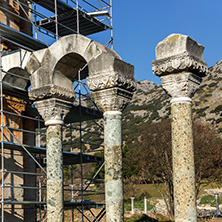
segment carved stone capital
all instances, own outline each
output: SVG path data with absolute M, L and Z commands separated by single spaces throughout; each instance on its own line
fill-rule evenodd
M 159 43 L 156 47 L 156 59 L 153 63 L 153 70 L 154 74 L 160 77 L 163 87 L 173 98 L 186 97 L 192 97 L 202 81 L 202 77 L 206 75 L 208 70 L 205 62 L 203 62 L 203 53 L 204 47 L 192 39 L 188 36 L 179 34 L 172 34 Z
M 95 91 L 112 88 L 115 87 L 124 88 L 122 89 L 129 90 L 130 92 L 134 92 L 136 90 L 136 86 L 137 84 L 135 79 L 133 78 L 128 78 L 125 76 L 119 73 L 108 73 L 110 74 L 105 73 L 103 74 L 96 75 L 89 77 L 87 77 L 87 84 L 90 90 Z
M 34 104 L 37 108 L 40 114 L 44 120 L 46 126 L 49 125 L 53 125 L 61 124 L 65 123 L 63 122 L 66 115 L 70 110 L 70 107 L 71 109 L 73 103 L 71 102 L 55 98 L 49 98 L 51 99 L 46 99 L 34 102 Z
M 29 98 L 32 100 L 40 100 L 44 99 L 53 98 L 63 99 L 65 100 L 74 102 L 75 98 L 75 93 L 73 88 L 73 91 L 67 90 L 66 88 L 55 85 L 46 85 L 38 88 L 34 88 L 30 90 L 29 89 L 28 95 L 29 93 Z
M 163 87 L 166 91 L 172 98 L 185 97 L 192 97 L 196 91 L 198 89 L 202 79 L 196 75 L 192 73 L 188 72 L 183 72 L 176 75 L 173 74 L 169 75 L 161 76 L 161 80 L 162 84 Z
M 183 72 L 183 71 L 192 72 L 200 76 L 205 76 L 207 72 L 207 67 L 206 63 L 198 59 L 192 55 L 190 55 L 186 52 L 179 55 L 172 56 L 167 58 L 153 61 L 152 66 L 153 73 L 158 76 L 161 76 L 174 73 Z
M 103 112 L 110 111 L 122 111 L 127 105 L 132 98 L 133 94 L 132 92 L 122 89 L 118 87 L 114 87 L 116 88 L 106 89 L 102 90 L 93 92 L 92 95 L 94 97 L 95 101 L 98 106 Z

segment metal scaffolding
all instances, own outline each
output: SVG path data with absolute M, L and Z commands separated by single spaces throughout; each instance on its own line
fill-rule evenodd
M 105 31 L 110 31 L 110 38 L 106 40 L 106 46 L 113 47 L 112 5 L 112 0 L 109 3 L 103 0 L 92 0 L 88 1 L 84 0 L 50 0 L 46 1 L 40 0 L 30 0 L 28 5 L 21 1 L 23 0 L 15 0 L 21 9 L 25 17 L 14 13 L 3 6 L 0 5 L 0 10 L 9 14 L 14 17 L 32 25 L 33 29 L 32 36 L 20 32 L 0 22 L 0 29 L 2 33 L 2 39 L 9 42 L 31 51 L 47 47 L 49 44 L 63 36 L 78 33 L 86 36 Z M 36 45 L 31 46 L 33 43 Z
M 30 208 L 35 215 L 35 221 L 47 221 L 46 208 L 46 154 L 45 129 L 44 122 L 41 118 L 36 109 L 28 97 L 28 88 L 30 84 L 29 78 L 16 73 L 9 72 L 3 70 L 2 61 L 3 57 L 16 51 L 8 52 L 2 45 L 2 41 L 7 42 L 14 45 L 17 51 L 24 49 L 28 51 L 33 51 L 48 47 L 52 42 L 49 37 L 56 40 L 65 35 L 76 33 L 85 35 L 89 35 L 106 30 L 110 30 L 111 36 L 107 43 L 107 46 L 113 47 L 112 10 L 112 1 L 109 3 L 103 0 L 91 1 L 82 0 L 80 5 L 80 0 L 51 0 L 47 1 L 35 0 L 31 0 L 28 5 L 22 1 L 16 0 L 25 17 L 16 14 L 0 5 L 0 10 L 4 11 L 32 24 L 33 30 L 33 36 L 28 35 L 12 28 L 0 22 L 0 92 L 1 104 L 0 103 L 1 120 L 1 222 L 6 222 L 5 215 L 9 213 L 13 214 L 17 208 L 27 212 Z M 83 79 L 87 76 L 86 65 L 79 73 L 75 88 L 78 100 L 71 111 L 71 115 L 67 116 L 66 124 L 63 128 L 63 146 L 64 164 L 68 178 L 64 183 L 64 188 L 65 198 L 64 204 L 67 209 L 71 209 L 73 222 L 76 210 L 82 214 L 82 221 L 91 221 L 84 212 L 88 210 L 94 219 L 92 221 L 100 221 L 105 214 L 105 206 L 104 202 L 98 202 L 94 195 L 104 196 L 104 190 L 103 179 L 97 179 L 97 177 L 104 166 L 104 158 L 95 154 L 103 151 L 102 140 L 103 142 L 103 134 L 94 131 L 90 132 L 86 126 L 95 123 L 102 133 L 102 128 L 99 122 L 102 117 L 102 114 L 95 105 Z M 23 161 L 31 162 L 32 169 L 21 167 L 19 169 L 8 169 L 7 166 L 8 157 L 16 152 L 17 156 L 22 155 Z M 26 109 L 31 110 L 31 114 L 25 111 L 19 113 L 14 110 L 5 110 L 5 102 L 14 98 L 23 103 Z M 23 89 L 8 83 L 5 79 L 6 75 L 16 79 L 20 78 L 27 82 L 27 86 Z M 31 128 L 16 127 L 10 125 L 10 121 L 17 118 L 19 122 L 31 122 Z M 86 175 L 85 164 L 97 163 L 97 170 L 94 175 Z M 14 177 L 18 177 L 23 179 L 23 184 L 15 184 Z M 14 193 L 23 193 L 24 198 L 19 199 Z M 92 208 L 102 208 L 97 215 L 92 210 Z M 76 178 L 75 172 L 79 170 L 80 177 Z M 11 182 L 7 181 L 7 175 L 10 175 Z M 22 140 L 17 136 L 22 135 Z M 97 186 L 102 190 L 96 190 Z M 14 165 L 21 165 L 21 162 Z M 87 103 L 90 107 L 86 107 Z M 7 139 L 7 134 L 10 139 Z

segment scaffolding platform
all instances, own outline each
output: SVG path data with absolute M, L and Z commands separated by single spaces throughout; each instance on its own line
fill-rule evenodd
M 104 158 L 100 156 L 96 156 L 82 153 L 77 153 L 65 151 L 63 151 L 63 158 L 64 156 L 63 164 L 65 165 L 69 165 L 80 164 L 81 162 L 81 154 L 82 156 L 82 163 L 102 162 L 104 161 Z M 46 148 L 38 147 L 36 146 L 22 145 L 10 142 L 3 141 L 5 142 L 3 142 L 5 150 L 6 149 L 8 149 L 20 151 L 25 151 L 23 147 L 25 147 L 30 153 L 39 154 L 46 154 Z
M 96 18 L 88 14 L 82 10 L 78 9 L 78 15 L 77 14 L 77 9 L 70 6 L 59 0 L 57 0 L 57 9 L 58 29 L 58 35 L 61 37 L 67 35 L 76 33 L 77 27 L 77 16 L 80 16 L 79 17 L 79 33 L 86 36 L 110 29 L 112 28 Z M 57 17 L 54 16 L 47 18 L 37 21 L 36 24 L 40 27 L 41 27 L 50 32 L 55 34 L 56 32 L 56 25 L 55 21 Z M 52 12 L 55 12 L 55 9 L 54 0 L 43 1 L 41 0 L 33 0 L 35 3 L 47 9 Z
M 84 200 L 85 201 L 78 200 L 76 201 L 64 201 L 64 206 L 67 207 L 73 207 L 82 206 L 80 205 L 84 204 L 84 207 L 91 208 L 103 208 L 105 207 L 105 203 L 97 202 L 88 201 Z M 45 205 L 48 204 L 44 201 L 39 202 L 41 201 L 4 201 L 4 204 L 19 205 Z
M 38 40 L 28 35 L 14 29 L 0 22 L 0 31 L 2 40 L 4 40 L 9 42 L 14 43 L 21 48 L 26 49 L 30 51 L 34 51 L 42 49 L 47 47 L 45 44 Z

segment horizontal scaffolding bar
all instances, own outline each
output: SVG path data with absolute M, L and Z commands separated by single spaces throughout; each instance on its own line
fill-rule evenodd
M 0 172 L 6 173 L 17 174 L 27 175 L 40 176 L 46 176 L 46 174 L 34 173 L 30 172 L 26 172 L 14 171 L 4 170 L 0 170 Z

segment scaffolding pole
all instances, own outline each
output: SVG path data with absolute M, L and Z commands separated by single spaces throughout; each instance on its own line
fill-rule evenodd
M 1 30 L 0 33 L 0 87 L 1 105 L 0 109 L 1 113 L 1 177 L 2 175 L 1 182 L 1 196 L 2 194 L 1 201 L 1 222 L 4 222 L 4 146 L 3 141 L 4 137 L 3 126 L 3 89 L 2 82 L 3 78 L 2 73 L 2 47 L 3 49 L 1 34 Z

